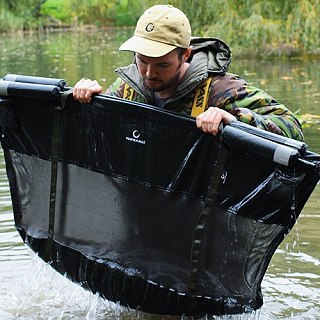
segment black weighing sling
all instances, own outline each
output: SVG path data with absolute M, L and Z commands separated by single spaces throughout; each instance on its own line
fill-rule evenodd
M 262 304 L 261 283 L 273 253 L 294 224 L 319 179 L 320 156 L 309 151 L 304 143 L 273 134 L 236 122 L 226 126 L 218 137 L 206 134 L 197 129 L 193 118 L 132 102 L 103 95 L 96 96 L 90 104 L 81 104 L 73 100 L 70 90 L 62 79 L 7 75 L 0 83 L 0 123 L 2 127 L 1 142 L 4 152 L 16 227 L 25 243 L 56 270 L 87 289 L 109 300 L 150 313 L 179 315 L 226 314 L 239 313 L 258 309 Z

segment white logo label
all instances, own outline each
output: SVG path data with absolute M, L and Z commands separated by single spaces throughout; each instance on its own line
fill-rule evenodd
M 126 136 L 126 140 L 137 143 L 144 144 L 147 142 L 144 140 L 139 139 L 141 134 L 140 133 L 138 130 L 134 130 L 131 137 Z
M 132 134 L 133 138 L 138 139 L 140 136 L 140 132 L 138 130 L 134 130 Z

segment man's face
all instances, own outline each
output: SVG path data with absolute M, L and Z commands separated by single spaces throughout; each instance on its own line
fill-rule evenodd
M 183 62 L 183 58 L 180 58 L 176 50 L 173 50 L 166 55 L 161 57 L 153 58 L 155 57 L 149 57 L 136 53 L 136 62 L 140 75 L 145 86 L 151 91 L 160 92 L 177 86 L 178 83 L 181 78 L 181 73 Z

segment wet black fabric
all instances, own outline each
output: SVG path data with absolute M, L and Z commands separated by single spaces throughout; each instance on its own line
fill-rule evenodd
M 10 99 L 5 108 L 15 122 L 2 120 L 4 125 L 2 141 L 11 193 L 16 226 L 25 242 L 56 270 L 93 292 L 98 292 L 107 299 L 151 313 L 188 315 L 239 313 L 259 308 L 262 304 L 261 282 L 273 253 L 294 224 L 319 179 L 319 166 L 320 156 L 307 150 L 305 144 L 237 124 L 225 127 L 218 138 L 204 133 L 196 128 L 194 119 L 151 107 L 102 95 L 95 97 L 91 104 L 81 104 L 68 97 L 65 108 L 61 109 L 59 96 L 54 93 L 52 98 L 46 99 L 38 96 L 8 94 L 1 99 Z M 59 160 L 57 164 L 57 185 L 52 189 L 52 160 L 56 151 Z M 52 147 L 54 138 L 58 141 L 59 151 Z M 54 217 L 49 215 L 54 200 Z M 56 125 L 60 130 L 53 134 Z M 51 83 L 47 90 L 52 92 Z

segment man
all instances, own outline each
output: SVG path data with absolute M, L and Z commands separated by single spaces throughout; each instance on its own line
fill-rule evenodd
M 231 53 L 229 48 L 223 41 L 213 38 L 191 38 L 191 28 L 187 17 L 182 11 L 169 5 L 156 5 L 146 10 L 138 21 L 133 37 L 120 46 L 120 50 L 131 51 L 135 53 L 135 62 L 127 67 L 119 68 L 115 71 L 119 77 L 106 93 L 112 95 L 152 105 L 185 114 L 195 116 L 198 128 L 208 133 L 216 135 L 221 121 L 225 124 L 238 120 L 263 129 L 298 140 L 304 140 L 300 124 L 291 111 L 263 91 L 250 85 L 240 77 L 226 72 L 231 60 Z M 96 80 L 82 79 L 75 86 L 73 92 L 74 98 L 83 103 L 90 103 L 92 95 L 102 93 L 102 88 Z

